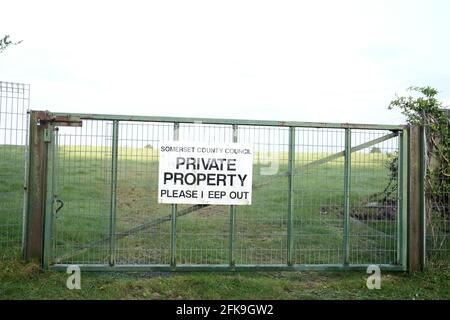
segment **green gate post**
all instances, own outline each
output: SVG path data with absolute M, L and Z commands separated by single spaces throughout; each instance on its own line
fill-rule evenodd
M 396 249 L 397 253 L 396 260 L 396 264 L 402 265 L 402 229 L 403 205 L 403 176 L 404 172 L 403 163 L 404 154 L 403 133 L 404 132 L 400 131 L 398 137 L 397 141 L 399 150 L 398 152 L 397 165 L 397 187 L 398 185 L 397 192 L 397 205 L 396 228 L 396 243 L 397 241 Z
M 26 186 L 27 201 L 25 213 L 24 229 L 25 231 L 24 237 L 23 256 L 26 261 L 36 260 L 43 265 L 44 243 L 44 226 L 46 202 L 46 190 L 47 160 L 47 144 L 45 134 L 48 133 L 48 116 L 47 112 L 41 111 L 30 111 L 29 147 L 28 186 Z
M 408 147 L 409 149 L 408 140 L 409 142 L 407 129 L 399 132 L 398 177 L 398 203 L 397 226 L 397 264 L 401 266 L 404 272 L 408 269 L 407 263 L 408 259 L 408 237 L 407 239 L 408 233 Z
M 53 174 L 52 184 L 53 194 L 53 204 L 50 229 L 51 235 L 51 259 L 54 259 L 54 254 L 56 250 L 56 243 L 55 239 L 56 225 L 57 210 L 61 210 L 64 204 L 61 200 L 59 208 L 56 208 L 55 204 L 59 198 L 59 188 L 58 184 L 59 170 L 59 127 L 55 127 L 54 134 L 54 139 L 53 162 L 52 168 Z
M 289 142 L 288 165 L 288 204 L 287 237 L 287 262 L 288 266 L 293 266 L 293 236 L 294 214 L 294 192 L 293 188 L 294 176 L 295 152 L 295 127 L 289 127 Z
M 230 207 L 230 224 L 229 245 L 229 264 L 231 268 L 235 267 L 234 251 L 235 237 L 235 228 L 236 210 L 236 206 L 232 205 Z M 233 137 L 232 136 L 233 143 L 237 143 L 238 141 L 238 126 L 233 124 L 232 128 L 233 132 L 232 131 Z
M 408 130 L 404 129 L 402 133 L 401 164 L 401 172 L 402 178 L 401 185 L 401 201 L 402 205 L 400 235 L 401 243 L 401 262 L 402 270 L 405 271 L 408 269 L 408 211 L 408 173 L 409 151 L 409 147 L 408 143 L 409 139 L 409 135 Z
M 350 196 L 351 174 L 351 129 L 347 128 L 345 131 L 345 141 L 344 176 L 344 216 L 343 239 L 344 260 L 343 264 L 347 266 L 349 263 L 350 248 L 349 247 L 350 223 Z
M 44 139 L 47 145 L 47 153 L 46 157 L 47 161 L 46 184 L 46 195 L 44 213 L 44 237 L 43 260 L 43 268 L 47 269 L 53 258 L 53 248 L 52 244 L 53 234 L 54 208 L 55 196 L 54 190 L 56 183 L 55 167 L 56 161 L 55 161 L 57 149 L 56 143 L 57 143 L 55 132 L 57 128 L 50 123 L 44 133 Z
M 117 184 L 118 162 L 118 148 L 119 126 L 119 121 L 113 121 L 112 142 L 112 151 L 111 174 L 111 194 L 110 217 L 110 225 L 109 234 L 110 244 L 109 261 L 109 265 L 114 267 L 115 263 L 116 237 L 116 231 L 117 197 Z
M 172 204 L 171 221 L 171 266 L 175 271 L 177 262 L 176 261 L 176 233 L 177 225 L 176 227 L 177 213 L 177 206 L 176 204 Z M 179 123 L 175 122 L 177 123 L 174 123 L 174 141 L 178 141 L 179 139 Z

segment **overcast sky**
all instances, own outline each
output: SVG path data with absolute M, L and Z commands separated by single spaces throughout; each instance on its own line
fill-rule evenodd
M 450 1 L 260 1 L 166 1 L 24 1 L 1 1 L 0 35 L 7 34 L 23 43 L 0 54 L 0 80 L 31 84 L 31 108 L 58 111 L 150 115 L 264 119 L 309 121 L 380 123 L 400 123 L 404 121 L 400 113 L 387 110 L 387 106 L 396 93 L 403 94 L 410 85 L 431 85 L 439 90 L 441 99 L 450 105 Z

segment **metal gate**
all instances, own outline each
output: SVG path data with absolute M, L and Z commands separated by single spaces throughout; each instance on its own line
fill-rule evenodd
M 405 126 L 208 119 L 49 113 L 32 112 L 31 125 L 42 126 L 45 146 L 41 151 L 46 163 L 42 186 L 44 224 L 43 259 L 45 267 L 65 270 L 68 265 L 78 264 L 83 270 L 152 271 L 225 270 L 317 270 L 361 268 L 374 264 L 390 270 L 406 270 L 407 262 L 407 192 L 407 132 Z M 175 140 L 222 143 L 241 142 L 252 144 L 254 148 L 253 204 L 249 206 L 161 205 L 157 202 L 159 143 Z

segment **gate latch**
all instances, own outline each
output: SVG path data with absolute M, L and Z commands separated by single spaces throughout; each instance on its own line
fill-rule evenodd
M 38 125 L 44 125 L 50 123 L 55 126 L 61 126 L 78 127 L 82 127 L 82 120 L 78 117 L 73 116 L 69 114 L 65 115 L 61 115 L 55 116 L 50 113 L 51 112 L 45 111 L 47 112 L 42 112 L 43 116 L 39 117 L 38 120 Z
M 59 211 L 64 207 L 64 203 L 61 199 L 57 199 L 56 202 L 57 203 L 59 204 L 58 208 L 55 211 L 55 215 L 58 214 Z

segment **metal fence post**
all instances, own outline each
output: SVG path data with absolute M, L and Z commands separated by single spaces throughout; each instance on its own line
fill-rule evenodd
M 346 128 L 345 131 L 345 147 L 344 170 L 344 215 L 343 238 L 344 261 L 344 265 L 348 265 L 349 263 L 350 248 L 349 247 L 350 223 L 350 196 L 351 174 L 351 129 Z
M 293 265 L 293 236 L 294 214 L 294 192 L 293 188 L 294 178 L 295 150 L 295 127 L 289 127 L 289 142 L 288 165 L 288 204 L 287 237 L 287 262 L 288 266 Z
M 235 228 L 236 210 L 236 206 L 232 205 L 230 207 L 230 224 L 229 245 L 229 264 L 232 269 L 235 265 L 234 253 L 235 235 Z M 233 138 L 232 136 L 233 143 L 237 143 L 238 141 L 238 126 L 233 124 L 232 128 L 233 132 L 232 131 Z
M 171 260 L 170 258 L 171 263 L 171 267 L 175 269 L 177 264 L 176 259 L 176 240 L 177 242 L 176 234 L 177 224 L 176 226 L 177 214 L 177 204 L 172 204 L 171 211 Z M 178 141 L 179 139 L 179 123 L 175 122 L 177 123 L 174 123 L 174 133 L 173 137 L 174 141 Z
M 110 243 L 109 262 L 110 266 L 114 266 L 115 264 L 116 235 L 116 224 L 117 202 L 117 184 L 118 162 L 118 148 L 119 126 L 119 121 L 115 120 L 117 121 L 113 121 L 112 142 L 112 154 L 111 177 L 111 198 L 110 221 L 110 228 L 109 233 Z

